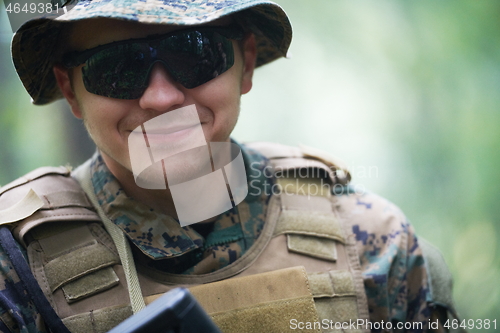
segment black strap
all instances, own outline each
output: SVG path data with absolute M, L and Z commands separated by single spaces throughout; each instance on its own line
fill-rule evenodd
M 5 225 L 0 228 L 0 244 L 10 259 L 25 289 L 41 315 L 50 331 L 60 333 L 71 333 L 56 313 L 45 296 L 30 269 L 27 262 L 13 237 L 10 231 Z

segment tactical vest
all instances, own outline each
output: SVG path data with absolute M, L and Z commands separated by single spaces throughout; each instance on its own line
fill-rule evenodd
M 37 169 L 3 188 L 0 194 L 0 211 L 12 206 L 10 221 L 13 235 L 27 250 L 31 270 L 50 303 L 70 331 L 75 333 L 106 332 L 133 314 L 131 299 L 135 296 L 148 303 L 174 287 L 187 286 L 223 332 L 282 332 L 287 331 L 330 332 L 364 332 L 356 329 L 339 329 L 342 325 L 359 319 L 368 320 L 368 309 L 359 260 L 349 216 L 342 208 L 346 201 L 355 201 L 354 196 L 343 196 L 342 205 L 338 196 L 332 195 L 331 186 L 344 185 L 349 181 L 349 174 L 336 162 L 315 150 L 260 143 L 251 146 L 270 159 L 280 192 L 271 195 L 264 227 L 260 236 L 252 247 L 234 263 L 212 273 L 199 275 L 168 274 L 123 258 L 93 205 L 69 170 L 63 167 Z M 77 172 L 80 183 L 84 173 L 91 173 L 86 166 Z M 132 283 L 127 271 L 134 272 L 138 286 Z M 25 195 L 31 188 L 36 194 Z

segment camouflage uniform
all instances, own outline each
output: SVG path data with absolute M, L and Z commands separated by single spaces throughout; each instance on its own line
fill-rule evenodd
M 117 181 L 109 171 L 97 153 L 92 159 L 92 178 L 100 204 L 113 221 L 126 233 L 136 253 L 136 260 L 143 260 L 157 268 L 173 273 L 192 274 L 202 274 L 222 268 L 232 263 L 250 248 L 262 229 L 268 201 L 271 194 L 263 189 L 270 186 L 274 180 L 266 177 L 263 171 L 268 165 L 267 158 L 242 145 L 248 180 L 260 177 L 261 195 L 250 194 L 236 210 L 231 210 L 218 217 L 211 232 L 205 238 L 190 226 L 181 228 L 175 220 L 135 201 L 124 193 Z M 374 322 L 388 321 L 421 322 L 426 328 L 432 311 L 428 303 L 429 295 L 428 279 L 422 252 L 412 226 L 397 207 L 373 194 L 352 194 L 347 186 L 341 194 L 337 194 L 342 214 L 351 215 L 355 222 L 351 231 L 355 234 L 369 307 L 370 320 Z M 2 281 L 0 295 L 0 332 L 45 332 L 39 313 L 30 300 L 9 259 L 2 249 L 0 253 Z M 247 209 L 250 213 L 248 219 L 241 221 L 237 209 Z M 387 224 L 382 227 L 373 220 L 383 221 Z M 356 200 L 346 200 L 351 195 L 358 196 Z M 391 231 L 385 234 L 379 233 L 381 229 Z

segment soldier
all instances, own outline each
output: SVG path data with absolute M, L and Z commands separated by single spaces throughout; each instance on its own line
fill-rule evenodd
M 300 330 L 323 332 L 398 331 L 418 332 L 443 329 L 436 319 L 455 314 L 449 297 L 450 277 L 430 274 L 445 267 L 438 253 L 416 236 L 412 227 L 397 207 L 372 193 L 355 193 L 349 185 L 350 175 L 341 164 L 324 153 L 308 147 L 297 148 L 265 143 L 243 145 L 229 139 L 239 114 L 240 96 L 251 91 L 253 70 L 287 54 L 292 32 L 288 17 L 278 5 L 268 1 L 142 0 L 80 0 L 64 16 L 27 22 L 15 33 L 11 51 L 17 72 L 35 104 L 45 104 L 64 97 L 76 117 L 82 119 L 98 150 L 92 158 L 74 171 L 62 167 L 38 169 L 0 189 L 1 256 L 0 327 L 1 332 L 106 332 L 176 285 L 188 287 L 224 332 L 278 332 Z

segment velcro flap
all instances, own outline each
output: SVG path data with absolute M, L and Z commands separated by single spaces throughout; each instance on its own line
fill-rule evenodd
M 38 240 L 47 261 L 50 261 L 54 257 L 70 252 L 74 249 L 96 243 L 95 237 L 93 235 L 85 222 L 76 223 L 52 222 L 44 225 L 40 228 L 34 228 L 31 232 L 32 237 Z
M 300 266 L 247 276 L 230 279 L 197 286 L 190 288 L 191 292 L 209 314 L 231 310 L 284 299 L 293 299 L 305 296 L 312 297 L 309 287 L 307 275 L 304 268 Z
M 352 274 L 346 270 L 337 270 L 339 271 L 334 271 L 315 273 L 309 273 L 308 276 L 310 283 L 311 292 L 314 298 L 341 296 L 356 296 L 356 292 Z
M 271 302 L 267 303 L 229 311 L 221 313 L 212 314 L 211 316 L 216 325 L 224 332 L 252 333 L 257 332 L 289 332 L 294 323 L 309 323 L 314 324 L 313 329 L 308 329 L 307 332 L 321 332 L 319 325 L 314 325 L 319 321 L 314 302 L 310 297 L 305 296 L 298 298 Z
M 281 195 L 281 206 L 283 210 L 297 210 L 312 211 L 326 213 L 330 214 L 332 211 L 332 203 L 329 198 L 318 196 L 287 195 Z
M 274 233 L 275 235 L 284 234 L 295 234 L 315 236 L 336 240 L 344 243 L 345 241 L 340 223 L 333 213 L 321 213 L 309 211 L 289 210 L 283 210 L 280 216 Z
M 333 297 L 335 294 L 334 288 L 332 284 L 332 281 L 330 277 L 329 272 L 322 272 L 320 273 L 309 273 L 308 276 L 310 283 L 311 292 L 314 297 Z
M 314 300 L 320 321 L 327 320 L 328 322 L 339 323 L 347 323 L 347 328 L 351 322 L 356 322 L 359 317 L 356 297 L 352 296 L 346 297 L 320 298 Z M 362 330 L 354 329 L 347 329 L 341 332 L 347 332 L 351 333 L 358 332 L 362 332 Z M 323 332 L 337 332 L 334 328 L 329 330 L 330 329 L 323 330 Z
M 341 323 L 347 322 L 348 323 L 355 322 L 359 317 L 355 287 L 352 275 L 348 270 L 338 270 L 329 272 L 309 273 L 308 275 L 311 291 L 313 295 L 317 311 L 320 321 L 327 320 L 328 322 Z M 333 326 L 323 330 L 323 332 L 339 332 Z M 354 333 L 363 331 L 356 329 L 346 329 L 345 332 Z
M 285 269 L 210 283 L 189 288 L 191 292 L 223 332 L 282 332 L 289 331 L 291 319 L 295 319 L 299 322 L 317 322 L 318 318 L 306 273 L 304 267 L 294 267 Z
M 320 196 L 327 197 L 331 196 L 331 191 L 332 187 L 329 181 L 325 178 L 299 178 L 301 177 L 294 178 L 290 178 L 277 178 L 277 183 L 279 186 L 281 193 L 285 195 L 292 195 L 315 196 Z
M 76 315 L 69 317 L 63 319 L 63 322 L 70 332 L 79 333 L 86 333 L 90 332 L 97 333 L 104 333 L 109 331 L 116 326 L 132 315 L 133 313 L 130 305 L 125 306 L 118 306 L 95 310 L 90 312 Z
M 85 275 L 98 270 L 118 263 L 119 261 L 117 256 L 102 244 L 95 242 L 93 244 L 76 249 L 66 254 L 57 257 L 49 262 L 44 267 L 45 273 L 50 287 L 52 291 L 58 288 L 64 284 L 75 280 Z
M 355 296 L 356 292 L 355 286 L 352 275 L 349 271 L 345 270 L 341 270 L 337 271 L 329 271 L 333 283 L 336 295 L 343 296 L 348 296 L 346 295 Z
M 289 234 L 287 236 L 287 244 L 290 251 L 299 253 L 311 256 L 317 258 L 331 261 L 335 262 L 337 260 L 337 256 L 336 241 L 331 239 L 312 236 Z
M 65 284 L 62 288 L 63 292 L 68 303 L 71 303 L 95 294 L 111 288 L 119 283 L 119 279 L 111 266 L 106 268 L 102 269 L 84 276 L 72 282 Z

